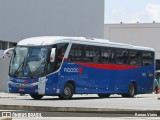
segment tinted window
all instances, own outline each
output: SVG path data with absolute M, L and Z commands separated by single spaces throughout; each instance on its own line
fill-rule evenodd
M 79 45 L 73 44 L 69 54 L 69 58 L 68 56 L 69 61 L 78 62 L 85 62 L 94 63 L 98 63 L 100 58 L 100 53 L 99 48 L 95 46 L 83 45 Z
M 101 63 L 114 63 L 114 53 L 113 49 L 109 48 L 101 48 L 100 52 L 101 52 L 100 64 Z
M 151 52 L 143 52 L 142 55 L 142 64 L 145 66 L 152 65 L 154 58 L 154 54 Z
M 69 54 L 68 60 L 70 61 L 79 62 L 84 61 L 83 54 L 82 56 L 84 47 L 81 45 L 75 45 L 73 44 Z
M 99 62 L 100 56 L 100 52 L 98 47 L 94 46 L 86 46 L 85 49 L 85 58 L 86 62 L 100 63 Z
M 52 48 L 56 48 L 56 51 L 55 62 L 53 63 L 52 64 L 48 58 L 48 62 L 49 60 L 48 64 L 47 69 L 48 67 L 48 73 L 50 73 L 54 71 L 58 70 L 61 65 L 63 58 L 67 48 L 68 44 L 69 43 L 59 43 L 61 44 L 56 44 L 52 46 Z
M 129 60 L 130 58 L 129 63 L 131 65 L 141 65 L 141 52 L 139 51 L 134 50 L 130 50 Z
M 117 49 L 116 52 L 116 64 L 128 64 L 128 62 L 129 58 L 128 60 L 129 55 L 127 50 L 119 49 Z
M 68 59 L 69 61 L 76 62 L 94 63 L 98 63 L 107 64 L 111 63 L 120 64 L 135 65 L 139 65 L 139 67 L 142 63 L 142 58 L 143 60 L 143 65 L 151 65 L 153 62 L 154 54 L 151 52 L 143 52 L 143 56 L 142 53 L 142 51 L 133 50 L 119 49 L 104 47 L 100 47 L 88 45 L 83 45 L 73 44 L 70 51 Z
M 56 50 L 57 48 L 56 53 L 59 57 L 63 57 L 67 48 L 68 44 L 66 43 L 59 43 L 61 44 L 57 44 Z M 54 48 L 54 47 L 53 46 L 53 48 Z

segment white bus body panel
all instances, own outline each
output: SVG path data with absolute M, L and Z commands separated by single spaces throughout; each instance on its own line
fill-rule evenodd
M 41 36 L 43 37 L 38 37 L 28 38 L 23 40 L 17 43 L 19 44 L 16 45 L 21 46 L 44 46 L 51 45 L 59 43 L 64 43 L 64 42 L 81 44 L 90 45 L 104 46 L 120 48 L 133 49 L 139 50 L 143 50 L 154 51 L 154 49 L 153 48 L 145 47 L 136 46 L 127 44 L 118 43 L 109 41 L 109 40 L 93 38 L 77 37 L 69 37 L 53 36 Z

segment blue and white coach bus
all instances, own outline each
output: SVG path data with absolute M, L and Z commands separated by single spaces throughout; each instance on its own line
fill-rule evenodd
M 152 93 L 153 89 L 154 73 L 155 66 L 154 51 L 152 48 L 133 46 L 133 45 L 122 44 L 108 41 L 109 40 L 87 38 L 79 37 L 52 37 L 46 36 L 42 37 L 37 37 L 25 39 L 19 42 L 16 47 L 5 51 L 4 56 L 7 53 L 12 51 L 12 55 L 9 68 L 9 91 L 12 93 L 30 94 L 31 97 L 35 99 L 40 99 L 44 96 L 59 96 L 60 99 L 68 99 L 72 98 L 73 94 L 98 94 L 99 97 L 103 98 L 108 97 L 112 94 L 119 94 L 123 97 L 133 97 L 137 94 Z

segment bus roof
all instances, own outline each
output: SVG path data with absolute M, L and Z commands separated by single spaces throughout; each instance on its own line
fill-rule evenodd
M 154 49 L 153 48 L 137 46 L 132 45 L 128 44 L 124 44 L 115 42 L 112 42 L 108 40 L 104 39 L 91 38 L 79 37 L 70 37 L 54 36 L 41 36 L 39 37 L 35 37 L 29 38 L 19 41 L 17 45 L 20 46 L 42 46 L 51 45 L 56 43 L 65 42 L 69 42 L 82 44 L 91 45 L 95 45 L 93 44 L 100 46 L 102 46 L 117 47 L 121 48 L 134 49 L 145 50 L 154 51 Z

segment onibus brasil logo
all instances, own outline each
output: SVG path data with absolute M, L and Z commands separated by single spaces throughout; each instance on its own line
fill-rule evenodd
M 13 118 L 11 117 L 16 118 L 27 118 L 27 117 L 31 118 L 35 118 L 39 117 L 37 118 L 42 117 L 42 114 L 41 113 L 29 112 L 2 112 L 2 117 L 6 117 Z

